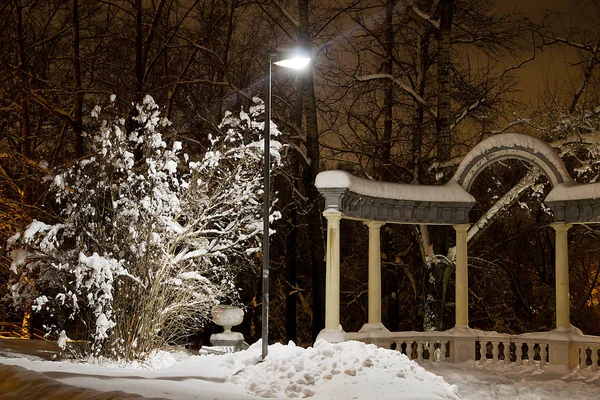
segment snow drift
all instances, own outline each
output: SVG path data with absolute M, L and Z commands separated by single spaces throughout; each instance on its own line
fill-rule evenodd
M 440 377 L 429 372 L 399 352 L 385 349 L 355 341 L 333 344 L 323 341 L 317 341 L 314 346 L 306 349 L 295 346 L 291 343 L 287 346 L 277 344 L 270 346 L 269 353 L 264 362 L 257 363 L 260 353 L 260 342 L 252 346 L 247 352 L 256 354 L 246 360 L 246 367 L 230 378 L 230 382 L 243 385 L 248 393 L 265 398 L 288 398 L 311 397 L 326 399 L 459 399 L 456 386 L 448 384 Z

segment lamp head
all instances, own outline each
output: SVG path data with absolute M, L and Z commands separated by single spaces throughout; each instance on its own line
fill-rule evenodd
M 296 69 L 303 69 L 308 66 L 311 60 L 311 52 L 305 49 L 299 48 L 295 49 L 275 52 L 277 53 L 273 58 L 273 64 L 280 66 L 287 68 Z

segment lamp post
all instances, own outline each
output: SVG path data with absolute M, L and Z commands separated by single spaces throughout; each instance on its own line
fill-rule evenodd
M 265 113 L 264 136 L 264 201 L 263 224 L 263 256 L 262 279 L 262 359 L 264 360 L 268 354 L 268 324 L 269 302 L 269 236 L 270 202 L 270 149 L 271 93 L 271 70 L 272 64 L 297 70 L 305 68 L 310 63 L 311 55 L 305 50 L 296 49 L 288 51 L 280 51 L 272 50 L 267 53 L 266 73 L 265 82 Z

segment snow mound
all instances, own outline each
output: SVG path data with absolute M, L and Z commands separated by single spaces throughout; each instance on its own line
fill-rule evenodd
M 286 346 L 278 344 L 269 346 L 269 353 L 264 362 L 246 367 L 229 379 L 231 383 L 245 386 L 246 391 L 253 395 L 265 398 L 291 398 L 310 397 L 331 399 L 461 399 L 456 393 L 457 387 L 446 382 L 440 377 L 429 372 L 399 352 L 380 348 L 374 345 L 353 341 L 333 344 L 320 340 L 311 348 L 304 349 L 291 343 Z M 253 346 L 247 351 L 252 352 L 257 351 L 257 346 Z

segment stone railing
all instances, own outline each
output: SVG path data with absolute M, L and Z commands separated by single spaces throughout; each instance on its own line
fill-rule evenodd
M 600 336 L 583 335 L 579 329 L 572 326 L 570 330 L 563 331 L 557 330 L 514 335 L 463 328 L 456 328 L 445 331 L 437 331 L 419 332 L 415 331 L 399 332 L 390 332 L 384 329 L 376 331 L 345 333 L 345 340 L 356 340 L 399 351 L 414 360 L 420 361 L 443 362 L 441 361 L 459 362 L 473 360 L 479 365 L 494 362 L 517 365 L 536 365 L 542 367 L 550 364 L 570 368 L 589 368 L 593 371 L 600 371 Z
M 589 368 L 593 371 L 598 371 L 600 368 L 600 337 L 584 335 L 573 338 L 571 347 L 573 356 L 577 358 L 574 361 L 579 368 Z
M 356 340 L 399 351 L 413 360 L 439 362 L 445 361 L 456 362 L 473 360 L 480 365 L 490 362 L 498 362 L 517 365 L 525 364 L 543 366 L 550 364 L 567 365 L 571 368 L 575 367 L 572 355 L 577 351 L 577 365 L 600 365 L 600 337 L 582 335 L 574 330 L 572 334 L 553 331 L 514 335 L 463 328 L 457 328 L 446 331 L 439 331 L 418 332 L 414 331 L 402 332 L 380 331 L 376 333 L 346 333 L 346 340 Z
M 377 335 L 358 333 L 346 333 L 346 340 L 356 340 L 377 345 L 378 346 L 399 351 L 406 355 L 410 358 L 417 361 L 428 360 L 436 362 L 445 361 L 450 357 L 452 338 L 450 331 L 431 331 L 425 332 L 407 331 L 405 332 L 387 332 Z
M 476 333 L 475 350 L 475 360 L 480 364 L 488 362 L 501 362 L 507 364 L 513 363 L 517 365 L 528 364 L 532 364 L 543 366 L 550 362 L 550 353 L 551 341 L 543 334 L 536 333 L 517 335 L 500 334 L 496 332 L 474 331 Z

